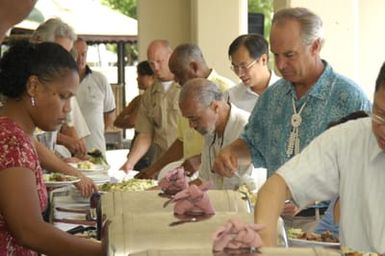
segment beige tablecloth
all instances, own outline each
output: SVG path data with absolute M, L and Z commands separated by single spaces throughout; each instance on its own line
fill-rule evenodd
M 175 226 L 169 226 L 169 224 L 177 220 L 174 216 L 172 212 L 156 212 L 152 213 L 144 214 L 127 213 L 111 218 L 111 223 L 109 227 L 109 256 L 131 255 L 135 253 L 144 252 L 150 249 L 159 250 L 185 250 L 186 252 L 192 249 L 202 249 L 211 250 L 213 233 L 230 218 L 235 217 L 242 219 L 246 223 L 253 223 L 253 215 L 246 213 L 238 213 L 218 212 L 211 218 L 196 222 L 190 222 Z
M 311 249 L 309 248 L 292 248 L 288 249 L 282 248 L 262 248 L 261 250 L 262 254 L 257 255 L 270 256 L 341 256 L 338 252 L 327 250 L 320 248 Z M 132 254 L 134 256 L 182 256 L 180 255 L 187 256 L 209 256 L 213 255 L 210 249 L 191 249 L 187 250 L 181 249 L 183 250 L 149 250 Z M 250 256 L 256 255 L 258 254 L 250 254 Z
M 173 205 L 171 204 L 164 208 L 163 209 L 163 204 L 169 199 L 158 196 L 159 191 L 126 192 L 121 192 L 110 192 L 102 196 L 102 212 L 109 217 L 129 212 L 136 213 L 168 212 L 173 212 Z M 212 202 L 216 212 L 250 212 L 246 201 L 242 199 L 243 195 L 237 191 L 227 190 L 209 190 L 208 192 L 211 202 Z

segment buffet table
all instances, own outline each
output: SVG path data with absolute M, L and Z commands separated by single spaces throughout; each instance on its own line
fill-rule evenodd
M 171 223 L 180 220 L 173 215 L 173 205 L 162 206 L 167 199 L 158 196 L 159 191 L 129 192 L 110 192 L 102 195 L 101 204 L 102 211 L 111 222 L 108 234 L 108 256 L 128 255 L 141 256 L 165 256 L 182 255 L 187 256 L 212 255 L 212 234 L 230 218 L 237 217 L 248 223 L 253 223 L 253 215 L 249 213 L 246 205 L 239 193 L 234 191 L 219 191 L 211 190 L 209 194 L 217 213 L 209 218 L 198 219 L 198 221 L 187 222 L 170 227 Z M 68 212 L 57 210 L 57 208 L 74 209 L 88 209 L 89 205 L 86 199 L 80 202 L 73 199 L 67 187 L 53 196 L 54 213 L 53 222 L 56 227 L 66 231 L 72 228 L 80 226 L 95 225 L 95 223 L 87 222 L 85 213 Z M 334 256 L 341 255 L 337 252 L 319 248 L 261 248 L 262 255 L 286 256 L 291 255 L 315 255 Z M 75 220 L 74 223 L 66 223 L 66 220 Z

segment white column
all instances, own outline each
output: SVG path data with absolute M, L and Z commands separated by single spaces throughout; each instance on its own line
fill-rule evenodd
M 171 43 L 173 47 L 181 43 L 191 42 L 198 44 L 202 50 L 210 67 L 214 67 L 219 73 L 228 77 L 236 81 L 236 77 L 229 68 L 230 63 L 227 57 L 227 50 L 230 43 L 239 35 L 247 32 L 247 0 L 142 0 L 138 0 L 138 30 L 139 56 L 141 60 L 146 59 L 146 50 L 149 43 L 154 39 L 161 38 L 168 39 Z
M 191 23 L 192 41 L 200 46 L 210 67 L 214 67 L 219 73 L 228 77 L 235 81 L 239 80 L 238 79 L 229 68 L 230 62 L 227 56 L 228 48 L 231 42 L 239 35 L 247 33 L 247 0 L 191 0 Z
M 336 71 L 354 80 L 360 85 L 371 99 L 374 92 L 375 81 L 381 66 L 385 59 L 385 47 L 382 46 L 385 39 L 385 35 L 382 27 L 385 22 L 385 16 L 382 14 L 385 7 L 385 1 L 381 0 L 325 0 L 321 1 L 311 0 L 274 0 L 275 6 L 283 7 L 287 6 L 296 7 L 304 7 L 308 8 L 319 15 L 322 19 L 324 23 L 325 33 L 325 43 L 324 48 L 321 52 L 321 56 L 331 64 Z

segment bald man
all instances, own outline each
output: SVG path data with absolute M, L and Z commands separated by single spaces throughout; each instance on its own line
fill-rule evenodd
M 132 170 L 134 166 L 138 161 L 148 150 L 153 143 L 154 147 L 154 160 L 158 159 L 171 145 L 176 140 L 176 134 L 177 118 L 180 114 L 178 103 L 180 89 L 180 85 L 174 81 L 174 76 L 169 69 L 168 64 L 172 51 L 169 42 L 165 40 L 155 40 L 150 43 L 147 52 L 147 57 L 156 79 L 154 84 L 143 94 L 142 101 L 139 108 L 137 121 L 135 127 L 138 134 L 131 148 L 126 161 L 120 169 L 127 171 Z

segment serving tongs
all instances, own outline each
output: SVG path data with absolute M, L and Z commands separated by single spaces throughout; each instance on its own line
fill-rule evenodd
M 240 248 L 236 249 L 224 248 L 223 251 L 213 251 L 213 255 L 216 256 L 231 256 L 238 255 L 253 256 L 257 256 L 261 255 L 262 252 L 257 248 L 252 247 L 250 248 Z
M 90 209 L 88 208 L 90 207 L 76 208 L 72 208 L 60 207 L 56 207 L 57 212 L 58 211 L 65 212 L 75 213 L 84 214 L 88 214 Z
M 87 231 L 93 231 L 97 229 L 93 226 L 84 226 L 80 225 L 78 226 L 77 226 L 66 231 L 68 233 L 72 234 L 83 233 Z
M 179 216 L 175 216 L 180 219 L 179 220 L 171 222 L 169 225 L 170 226 L 175 226 L 187 223 L 203 221 L 204 220 L 210 219 L 215 214 L 205 214 L 200 213 L 198 214 L 187 214 L 182 216 L 184 217 Z

